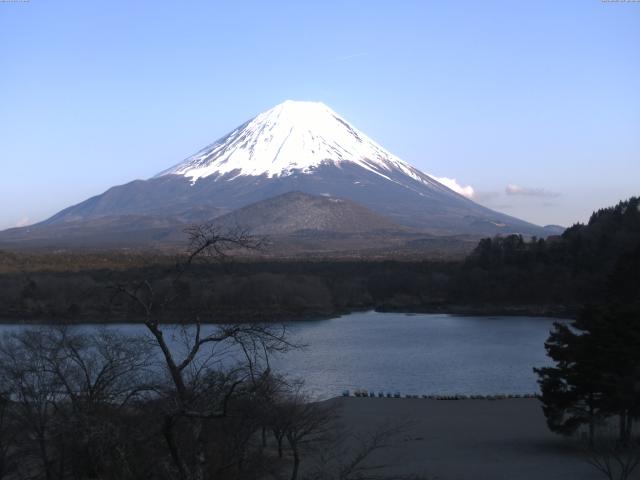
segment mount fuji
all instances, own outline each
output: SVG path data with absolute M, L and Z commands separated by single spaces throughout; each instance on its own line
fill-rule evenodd
M 183 161 L 147 180 L 137 180 L 109 189 L 105 192 L 65 209 L 39 224 L 0 232 L 2 243 L 37 239 L 38 244 L 89 243 L 99 243 L 100 238 L 118 238 L 119 243 L 159 242 L 171 238 L 187 224 L 208 221 L 259 202 L 291 192 L 346 200 L 369 212 L 365 218 L 381 218 L 400 229 L 432 235 L 487 235 L 516 233 L 541 236 L 548 234 L 544 228 L 486 208 L 459 194 L 386 150 L 323 103 L 288 100 L 255 117 Z M 284 203 L 279 201 L 266 204 L 276 209 Z M 286 216 L 297 214 L 289 208 Z

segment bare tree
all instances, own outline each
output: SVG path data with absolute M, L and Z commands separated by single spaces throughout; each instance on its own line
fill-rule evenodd
M 61 327 L 47 331 L 46 349 L 41 352 L 49 369 L 58 379 L 60 388 L 57 412 L 58 430 L 64 433 L 58 442 L 59 450 L 74 452 L 74 458 L 68 460 L 72 469 L 85 475 L 98 476 L 103 465 L 110 463 L 121 472 L 130 469 L 125 455 L 127 440 L 123 434 L 122 416 L 120 412 L 130 408 L 134 401 L 153 386 L 148 384 L 151 375 L 152 351 L 145 339 L 104 329 L 83 333 Z M 113 452 L 119 453 L 119 457 L 114 459 Z
M 16 423 L 27 441 L 20 446 L 20 453 L 24 463 L 28 464 L 36 462 L 40 463 L 39 469 L 47 480 L 55 478 L 55 470 L 56 456 L 52 449 L 51 441 L 55 431 L 53 427 L 55 420 L 55 405 L 58 400 L 57 396 L 60 386 L 58 379 L 48 368 L 45 360 L 39 352 L 45 350 L 44 338 L 35 331 L 27 331 L 22 333 L 8 336 L 0 345 L 0 378 L 2 382 L 3 390 L 11 392 L 11 406 Z
M 299 474 L 300 466 L 304 453 L 327 442 L 329 431 L 335 419 L 335 411 L 330 404 L 313 402 L 302 391 L 301 384 L 296 384 L 291 391 L 276 402 L 273 407 L 273 414 L 271 418 L 271 428 L 278 443 L 278 454 L 281 458 L 283 452 L 282 443 L 284 437 L 292 454 L 292 461 L 291 480 L 296 480 Z
M 626 443 L 622 443 L 613 438 L 603 437 L 597 438 L 586 447 L 585 452 L 587 462 L 604 475 L 603 476 L 609 480 L 629 480 L 640 463 L 640 442 L 637 440 L 630 440 Z
M 162 322 L 183 299 L 189 266 L 212 259 L 218 260 L 238 248 L 255 248 L 252 238 L 240 231 L 222 235 L 209 225 L 190 229 L 191 249 L 168 284 L 147 279 L 115 285 L 115 293 L 135 306 L 142 315 L 145 333 L 141 338 L 106 328 L 87 331 L 70 327 L 29 329 L 6 336 L 0 343 L 0 392 L 7 392 L 0 400 L 0 476 L 4 466 L 11 470 L 10 453 L 21 457 L 16 478 L 59 480 L 71 478 L 193 480 L 263 478 L 267 472 L 282 473 L 282 465 L 291 466 L 290 479 L 302 478 L 301 463 L 322 454 L 336 435 L 332 403 L 313 403 L 302 391 L 301 383 L 290 383 L 272 373 L 269 363 L 270 355 L 296 347 L 287 340 L 285 327 L 272 324 L 241 323 L 204 325 L 198 315 L 188 315 L 188 309 L 170 325 Z M 350 480 L 364 477 L 366 459 L 387 444 L 383 433 L 362 439 L 352 456 L 335 457 L 331 475 L 312 478 Z M 267 445 L 266 431 L 271 429 L 278 443 L 278 457 Z
M 153 354 L 147 342 L 141 337 L 121 334 L 115 331 L 102 328 L 84 333 L 62 326 L 50 328 L 39 332 L 44 338 L 44 342 L 40 344 L 40 353 L 48 371 L 56 377 L 75 414 L 91 411 L 106 405 L 122 408 L 137 394 L 146 388 L 144 382 L 150 377 Z
M 400 435 L 409 427 L 409 423 L 385 423 L 368 432 L 355 432 L 349 431 L 342 426 L 335 425 L 332 431 L 331 441 L 322 451 L 316 460 L 316 466 L 309 478 L 315 480 L 377 480 L 406 478 L 407 479 L 419 479 L 415 476 L 391 476 L 379 473 L 391 466 L 375 460 L 376 454 L 383 450 L 397 446 Z
M 292 346 L 286 339 L 286 330 L 282 326 L 255 324 L 212 325 L 204 329 L 198 315 L 193 318 L 180 318 L 175 320 L 182 342 L 182 349 L 176 349 L 166 336 L 170 328 L 160 322 L 161 314 L 180 297 L 182 277 L 195 262 L 210 259 L 219 260 L 225 258 L 229 252 L 240 249 L 256 249 L 261 243 L 242 230 L 222 233 L 210 224 L 189 228 L 190 248 L 183 262 L 179 264 L 168 291 L 156 292 L 152 282 L 147 279 L 128 285 L 122 284 L 116 285 L 116 292 L 124 295 L 137 305 L 143 315 L 143 322 L 161 352 L 169 381 L 161 390 L 166 402 L 162 432 L 178 477 L 182 480 L 204 480 L 208 462 L 208 431 L 211 421 L 228 417 L 230 399 L 240 394 L 249 395 L 247 385 L 256 385 L 256 379 L 261 377 L 261 369 L 268 368 L 269 354 L 285 351 Z M 194 455 L 183 453 L 177 440 L 179 424 L 187 421 L 191 439 L 187 442 Z M 225 372 L 221 366 L 227 361 L 230 351 L 241 355 L 242 361 Z
M 124 409 L 142 388 L 140 381 L 149 362 L 150 352 L 143 342 L 131 337 L 124 337 L 113 332 L 99 331 L 84 333 L 62 327 L 49 327 L 22 331 L 6 336 L 0 344 L 0 379 L 3 388 L 9 391 L 7 411 L 12 422 L 19 426 L 22 434 L 12 448 L 20 454 L 22 467 L 42 472 L 44 479 L 64 478 L 70 470 L 79 475 L 96 476 L 105 449 L 118 449 L 119 429 L 117 413 Z M 41 466 L 34 468 L 35 457 Z
M 18 461 L 16 457 L 16 441 L 17 433 L 15 424 L 12 420 L 10 409 L 11 405 L 10 392 L 0 392 L 0 479 L 6 478 L 15 472 L 17 467 Z
M 352 432 L 340 425 L 338 404 L 333 401 L 316 402 L 309 398 L 303 391 L 303 381 L 289 382 L 281 378 L 273 392 L 274 396 L 269 408 L 270 413 L 267 417 L 268 425 L 276 442 L 278 458 L 291 459 L 291 468 L 289 476 L 292 480 L 299 478 L 310 480 L 357 480 L 390 478 L 383 476 L 377 476 L 376 473 L 389 465 L 374 462 L 375 454 L 396 444 L 399 436 L 408 428 L 409 423 L 391 424 L 384 424 L 372 431 L 364 432 Z M 302 464 L 305 459 L 309 466 L 304 469 Z

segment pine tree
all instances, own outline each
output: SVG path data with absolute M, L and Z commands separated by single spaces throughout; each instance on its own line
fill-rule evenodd
M 542 396 L 543 410 L 549 427 L 552 431 L 567 435 L 574 434 L 582 425 L 588 425 L 590 442 L 594 438 L 596 422 L 601 415 L 599 403 L 603 395 L 597 364 L 593 355 L 591 338 L 587 335 L 581 335 L 575 331 L 577 322 L 570 326 L 556 322 L 545 347 L 550 358 L 555 361 L 556 366 L 533 369 L 538 375 Z
M 549 357 L 554 360 L 556 366 L 533 369 L 538 374 L 544 413 L 551 430 L 563 434 L 573 434 L 581 425 L 589 425 L 590 440 L 594 438 L 596 422 L 600 419 L 617 416 L 619 420 L 619 439 L 623 444 L 630 440 L 633 421 L 640 416 L 640 316 L 632 302 L 601 307 L 587 307 L 571 325 L 556 323 L 545 345 Z

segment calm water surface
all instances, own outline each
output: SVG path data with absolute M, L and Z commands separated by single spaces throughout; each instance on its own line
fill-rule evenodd
M 369 312 L 352 314 L 330 320 L 292 324 L 290 328 L 294 338 L 310 346 L 304 350 L 288 353 L 286 357 L 275 362 L 282 369 L 301 376 L 311 388 L 338 394 L 343 390 L 359 388 L 416 394 L 467 394 L 534 393 L 538 388 L 532 367 L 550 364 L 543 346 L 555 319 L 531 317 L 490 317 L 420 314 L 413 315 Z
M 554 319 L 532 317 L 490 317 L 431 314 L 408 314 L 367 312 L 351 314 L 329 320 L 297 322 L 288 324 L 292 342 L 307 344 L 306 348 L 274 358 L 272 364 L 278 371 L 304 379 L 309 390 L 317 396 L 326 397 L 338 395 L 344 390 L 362 389 L 409 394 L 472 394 L 533 393 L 539 391 L 531 368 L 549 364 L 543 346 Z M 144 333 L 144 326 L 130 325 L 109 326 L 131 334 Z M 6 325 L 0 327 L 1 332 L 27 327 Z M 96 328 L 89 325 L 78 328 Z

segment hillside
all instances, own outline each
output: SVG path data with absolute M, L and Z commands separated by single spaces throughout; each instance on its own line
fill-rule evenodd
M 362 233 L 366 232 L 399 231 L 405 230 L 384 217 L 350 200 L 325 196 L 310 195 L 300 192 L 288 192 L 244 207 L 215 219 L 213 223 L 221 229 L 231 229 L 238 226 L 256 235 L 283 235 L 306 232 Z

